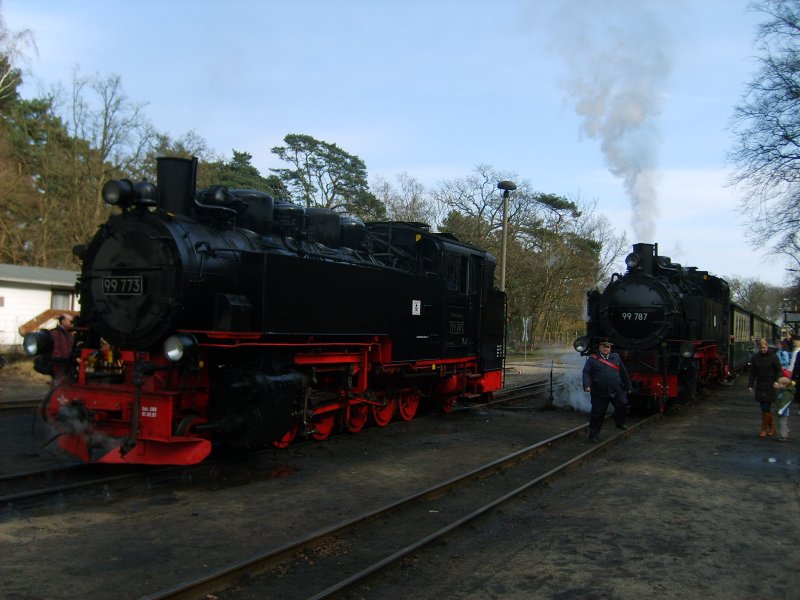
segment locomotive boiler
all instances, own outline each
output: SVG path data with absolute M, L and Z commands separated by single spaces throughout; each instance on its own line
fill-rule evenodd
M 75 250 L 83 262 L 77 286 L 81 305 L 74 365 L 67 377 L 55 382 L 43 414 L 60 433 L 59 445 L 83 459 L 114 463 L 189 464 L 204 460 L 218 441 L 241 447 L 286 446 L 298 435 L 322 441 L 338 428 L 357 433 L 370 421 L 384 427 L 395 416 L 410 421 L 422 403 L 449 411 L 455 402 L 488 397 L 502 386 L 504 295 L 492 285 L 496 259 L 488 253 L 418 223 L 396 222 L 365 223 L 327 209 L 302 207 L 253 190 L 233 190 L 218 186 L 196 191 L 197 159 L 159 158 L 157 184 L 110 181 L 104 186 L 103 199 L 121 210 L 102 225 L 89 244 Z M 26 335 L 25 350 L 32 355 L 47 347 L 46 331 Z
M 613 340 L 616 352 L 623 358 L 632 380 L 630 399 L 632 403 L 662 410 L 672 401 L 694 397 L 699 385 L 729 377 L 730 316 L 731 312 L 730 288 L 726 281 L 694 267 L 684 267 L 659 254 L 657 245 L 640 243 L 633 246 L 633 252 L 626 257 L 627 272 L 621 275 L 615 273 L 602 293 L 596 290 L 587 293 L 587 335 L 576 339 L 574 348 L 583 355 L 591 353 L 598 338 L 607 337 Z

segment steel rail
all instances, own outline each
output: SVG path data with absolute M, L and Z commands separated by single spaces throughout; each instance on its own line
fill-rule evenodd
M 4 483 L 13 482 L 19 480 L 37 478 L 35 477 L 48 478 L 56 474 L 67 472 L 84 467 L 84 464 L 80 463 L 81 464 L 60 465 L 52 468 L 31 470 L 22 472 L 12 473 L 0 474 L 0 484 Z
M 391 555 L 370 565 L 345 579 L 310 597 L 306 600 L 321 600 L 350 588 L 357 583 L 410 555 L 420 550 L 429 544 L 442 538 L 466 524 L 535 486 L 542 484 L 571 468 L 580 464 L 588 458 L 611 446 L 620 442 L 641 426 L 660 416 L 657 414 L 647 418 L 617 435 L 593 446 L 587 450 L 505 494 L 487 503 L 470 513 L 452 522 L 446 526 L 410 544 Z
M 300 539 L 249 557 L 201 576 L 143 596 L 140 600 L 153 600 L 198 598 L 229 588 L 246 577 L 254 577 L 267 571 L 272 567 L 287 561 L 298 552 L 337 534 L 342 534 L 353 528 L 415 502 L 439 496 L 460 486 L 502 471 L 546 451 L 563 441 L 577 436 L 588 429 L 588 424 L 583 424 L 492 461 L 462 474 L 438 483 L 400 499 L 307 535 Z M 548 479 L 627 436 L 661 415 L 657 414 L 634 425 L 627 431 L 596 445 L 559 466 L 490 502 L 469 514 L 456 520 L 435 532 L 384 558 L 315 595 L 311 598 L 324 598 L 341 591 L 463 525 L 531 487 Z
M 43 400 L 41 399 L 12 400 L 5 400 L 0 403 L 0 411 L 7 411 L 23 409 L 36 408 L 41 407 Z
M 120 473 L 98 477 L 93 475 L 93 471 L 97 471 L 101 469 L 110 470 L 119 465 L 102 465 L 81 463 L 52 469 L 7 475 L 2 478 L 2 483 L 6 486 L 27 479 L 41 480 L 45 481 L 53 477 L 77 475 L 88 478 L 80 481 L 74 481 L 8 493 L 0 494 L 0 504 L 19 502 L 25 500 L 72 491 L 83 488 L 87 488 L 139 478 L 144 478 L 186 468 L 180 466 L 158 467 L 154 468 L 145 466 L 132 472 Z
M 550 391 L 549 385 L 550 383 L 549 377 L 545 379 L 537 380 L 524 384 L 510 388 L 505 388 L 495 393 L 493 399 L 486 402 L 471 403 L 465 404 L 458 404 L 452 408 L 451 412 L 471 410 L 512 402 L 531 397 L 546 391 Z M 557 390 L 563 389 L 564 384 L 560 383 L 555 383 L 552 389 Z

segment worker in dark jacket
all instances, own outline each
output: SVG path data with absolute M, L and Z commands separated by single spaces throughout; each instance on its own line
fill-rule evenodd
M 614 419 L 617 429 L 627 429 L 625 424 L 628 407 L 626 394 L 630 391 L 631 387 L 630 377 L 619 355 L 611 352 L 612 342 L 604 338 L 598 342 L 598 353 L 590 355 L 587 359 L 582 374 L 584 391 L 591 393 L 591 410 L 589 422 L 589 441 L 596 442 L 610 402 L 614 407 Z
M 53 342 L 52 357 L 54 369 L 54 377 L 65 374 L 69 371 L 70 362 L 75 341 L 73 331 L 73 316 L 70 314 L 62 314 L 57 319 L 58 323 L 56 327 L 50 331 Z
M 755 400 L 760 403 L 762 418 L 761 429 L 758 437 L 771 436 L 776 432 L 771 412 L 771 404 L 775 401 L 776 395 L 775 383 L 782 377 L 782 369 L 777 355 L 770 351 L 767 339 L 760 339 L 759 344 L 759 350 L 752 355 L 748 386 L 750 393 L 755 392 Z

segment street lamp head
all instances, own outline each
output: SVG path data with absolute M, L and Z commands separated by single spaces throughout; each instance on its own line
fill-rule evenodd
M 498 183 L 497 187 L 502 190 L 506 193 L 516 190 L 516 185 L 512 182 L 507 180 L 503 180 Z

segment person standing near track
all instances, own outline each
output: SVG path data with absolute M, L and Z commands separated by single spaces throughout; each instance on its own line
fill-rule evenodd
M 73 315 L 65 313 L 57 316 L 57 325 L 52 329 L 41 331 L 49 333 L 52 343 L 52 347 L 49 352 L 38 354 L 34 360 L 33 367 L 37 372 L 51 376 L 53 382 L 62 379 L 70 370 L 73 349 L 75 345 L 75 340 L 73 332 Z
M 57 320 L 57 326 L 50 331 L 53 342 L 52 358 L 55 364 L 57 374 L 69 371 L 69 364 L 75 342 L 74 335 L 72 331 L 73 323 L 73 316 L 70 314 L 61 314 Z
M 748 386 L 750 394 L 755 392 L 755 400 L 760 404 L 762 420 L 759 434 L 761 438 L 774 435 L 775 427 L 771 411 L 771 406 L 776 397 L 776 389 L 774 385 L 782 375 L 782 369 L 777 355 L 769 349 L 768 341 L 763 338 L 759 340 L 759 350 L 752 355 Z
M 631 390 L 631 383 L 629 375 L 619 355 L 611 352 L 612 341 L 603 337 L 598 343 L 598 353 L 589 356 L 584 366 L 582 374 L 584 392 L 591 393 L 591 410 L 589 422 L 589 441 L 596 443 L 610 402 L 614 407 L 614 419 L 616 427 L 620 429 L 627 429 L 625 423 L 627 415 L 628 406 L 626 394 Z
M 795 382 L 786 377 L 781 377 L 774 386 L 777 390 L 776 397 L 776 402 L 778 441 L 784 442 L 788 441 L 789 433 L 789 420 L 791 404 L 795 395 Z

